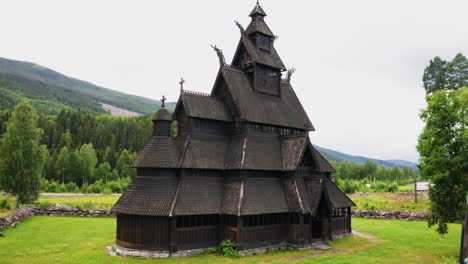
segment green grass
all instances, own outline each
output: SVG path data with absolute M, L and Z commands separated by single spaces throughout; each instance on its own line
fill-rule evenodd
M 409 192 L 414 191 L 414 185 L 410 185 L 408 186 L 399 186 L 398 189 L 399 192 Z
M 420 194 L 418 197 L 418 203 L 414 203 L 414 194 L 407 192 L 401 193 L 379 193 L 359 194 L 355 194 L 349 195 L 351 198 L 357 205 L 354 209 L 371 210 L 397 210 L 402 211 L 421 212 L 429 209 L 429 200 L 427 199 L 427 195 Z
M 112 195 L 94 195 L 80 195 L 58 196 L 41 196 L 36 202 L 40 203 L 47 202 L 54 204 L 57 203 L 70 203 L 83 204 L 92 203 L 111 204 L 115 204 L 120 196 Z M 14 204 L 15 198 L 10 196 L 0 195 L 0 199 L 9 198 Z
M 115 218 L 44 217 L 33 217 L 18 225 L 17 229 L 9 229 L 5 231 L 5 237 L 0 239 L 0 263 L 4 264 L 13 263 L 104 263 L 223 263 L 352 263 L 455 263 L 459 249 L 461 225 L 455 224 L 449 224 L 449 233 L 444 238 L 435 233 L 434 229 L 428 229 L 426 222 L 385 220 L 365 219 L 353 218 L 353 228 L 358 231 L 376 236 L 381 242 L 373 243 L 365 238 L 354 236 L 337 240 L 332 243 L 333 249 L 325 251 L 295 251 L 275 252 L 254 256 L 233 259 L 212 255 L 204 255 L 186 258 L 168 259 L 150 259 L 110 257 L 105 248 L 113 243 L 115 235 Z

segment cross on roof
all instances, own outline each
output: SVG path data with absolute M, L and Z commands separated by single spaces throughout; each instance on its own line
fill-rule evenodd
M 182 77 L 179 83 L 180 85 L 180 90 L 183 91 L 183 85 L 185 82 L 185 81 Z
M 161 101 L 161 107 L 164 108 L 165 107 L 165 103 L 166 99 L 164 95 L 163 94 Z

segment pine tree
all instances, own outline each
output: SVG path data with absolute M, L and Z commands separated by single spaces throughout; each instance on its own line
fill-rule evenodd
M 438 56 L 431 60 L 429 64 L 424 71 L 423 78 L 423 85 L 425 89 L 427 94 L 429 94 L 438 90 L 444 89 L 446 85 L 447 81 L 446 73 L 447 69 L 446 70 L 447 62 Z
M 447 73 L 448 87 L 455 90 L 459 89 L 463 87 L 468 87 L 468 62 L 467 58 L 462 55 L 461 53 L 458 53 L 452 61 L 447 64 Z

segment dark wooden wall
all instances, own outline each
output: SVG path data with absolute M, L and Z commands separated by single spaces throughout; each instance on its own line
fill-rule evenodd
M 123 247 L 136 249 L 149 250 L 169 250 L 169 217 L 147 216 L 128 215 L 122 214 L 118 214 L 117 219 L 117 239 L 116 244 Z

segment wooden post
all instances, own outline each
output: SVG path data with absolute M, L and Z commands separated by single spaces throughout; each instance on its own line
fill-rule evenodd
M 468 224 L 468 194 L 466 197 L 465 220 L 462 226 L 461 242 L 460 253 L 459 263 L 462 264 L 466 263 L 465 260 L 468 259 L 468 228 L 467 230 Z
M 177 233 L 176 226 L 176 218 L 175 216 L 171 216 L 169 222 L 170 220 L 169 227 L 170 225 L 170 229 L 169 250 L 171 252 L 176 252 L 177 250 L 177 236 L 176 231 Z
M 352 212 L 351 211 L 351 207 L 349 207 L 347 208 L 348 224 L 348 232 L 351 233 L 352 231 L 351 220 L 351 216 Z
M 418 199 L 417 195 L 418 197 L 417 190 L 417 178 L 415 178 L 414 185 L 415 200 L 416 205 L 418 203 Z
M 238 216 L 237 219 L 237 228 L 236 241 L 235 241 L 237 245 L 236 246 L 236 250 L 242 250 L 242 216 Z
M 300 214 L 299 217 L 299 227 L 300 225 L 299 232 L 299 245 L 304 245 L 305 236 L 304 231 L 305 233 L 304 222 L 304 214 Z

